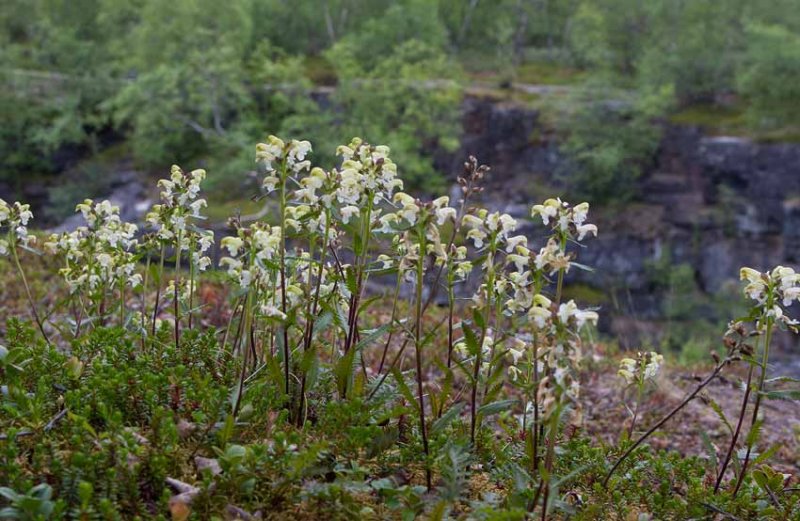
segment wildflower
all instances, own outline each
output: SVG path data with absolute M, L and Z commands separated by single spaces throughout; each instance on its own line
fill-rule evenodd
M 136 237 L 137 227 L 130 223 L 122 222 L 119 217 L 119 208 L 106 201 L 97 203 L 88 199 L 76 206 L 76 212 L 81 213 L 86 224 L 72 231 L 51 235 L 45 245 L 47 251 L 63 258 L 65 265 L 59 272 L 67 283 L 72 294 L 83 289 L 96 290 L 114 287 L 121 283 L 135 288 L 141 284 L 141 276 L 135 273 L 136 264 L 134 252 L 138 244 Z
M 643 385 L 649 381 L 654 381 L 657 377 L 663 364 L 663 356 L 655 352 L 638 352 L 635 358 L 625 358 L 620 361 L 618 375 L 622 378 L 626 385 L 630 385 L 634 384 Z
M 594 311 L 582 310 L 578 309 L 574 300 L 571 300 L 566 303 L 561 304 L 557 312 L 557 316 L 560 322 L 564 325 L 566 325 L 573 319 L 578 330 L 582 329 L 588 322 L 596 325 L 599 318 L 598 314 Z
M 221 244 L 221 248 L 227 248 L 231 256 L 237 256 L 239 251 L 244 245 L 244 240 L 238 237 L 229 237 L 222 238 Z
M 572 207 L 566 202 L 556 199 L 548 199 L 542 204 L 534 205 L 531 210 L 531 217 L 540 216 L 545 226 L 552 225 L 555 230 L 563 234 L 567 234 L 576 240 L 581 241 L 589 234 L 597 236 L 598 230 L 596 225 L 585 223 L 588 215 L 589 204 L 584 202 Z
M 353 216 L 359 216 L 359 208 L 356 206 L 349 205 L 342 208 L 341 209 L 342 220 L 346 225 Z
M 27 226 L 33 215 L 28 204 L 24 204 L 16 202 L 10 205 L 0 198 L 0 228 L 7 228 L 6 239 L 0 239 L 0 255 L 6 256 L 11 248 L 17 244 L 26 247 L 35 241 L 35 237 L 28 234 Z
M 545 226 L 549 225 L 551 219 L 556 218 L 562 205 L 560 199 L 547 199 L 542 205 L 533 205 L 531 212 L 532 217 L 540 216 Z

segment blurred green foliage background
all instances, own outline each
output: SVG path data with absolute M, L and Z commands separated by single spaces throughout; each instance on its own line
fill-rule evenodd
M 206 166 L 211 172 L 211 189 L 227 197 L 242 196 L 244 173 L 252 170 L 252 144 L 269 133 L 308 138 L 315 144 L 317 162 L 331 164 L 334 145 L 355 134 L 390 146 L 412 189 L 434 192 L 444 189 L 444 176 L 434 166 L 433 153 L 458 147 L 460 102 L 466 90 L 477 85 L 496 91 L 515 83 L 570 86 L 573 90 L 553 121 L 578 169 L 571 187 L 598 202 L 629 198 L 632 184 L 654 151 L 659 139 L 658 119 L 668 117 L 687 123 L 736 118 L 736 131 L 758 138 L 789 139 L 800 134 L 800 12 L 794 0 L 227 0 L 5 0 L 0 16 L 0 182 L 15 190 L 34 179 L 47 179 L 87 160 L 119 157 L 120 149 L 140 168 L 164 171 L 173 162 Z M 580 103 L 600 99 L 622 100 L 618 103 Z

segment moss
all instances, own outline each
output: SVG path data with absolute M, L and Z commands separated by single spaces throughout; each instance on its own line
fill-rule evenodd
M 574 85 L 583 82 L 588 74 L 584 71 L 566 66 L 562 64 L 550 62 L 533 62 L 520 65 L 516 70 L 516 81 L 524 83 L 547 85 Z
M 745 103 L 739 103 L 731 106 L 724 106 L 709 104 L 690 105 L 671 115 L 669 119 L 672 123 L 683 125 L 690 125 L 703 127 L 709 133 L 713 135 L 731 135 L 749 138 L 762 143 L 800 143 L 800 126 L 790 125 L 774 129 L 762 130 L 755 128 L 748 120 Z
M 747 128 L 744 107 L 737 105 L 725 107 L 719 105 L 699 104 L 686 107 L 671 116 L 670 121 L 675 124 L 700 126 L 714 134 L 726 134 L 743 135 L 747 134 Z

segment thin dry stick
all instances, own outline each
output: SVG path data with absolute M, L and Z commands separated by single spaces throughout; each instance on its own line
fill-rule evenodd
M 762 399 L 768 367 L 767 367 L 773 330 L 774 320 L 769 316 L 766 326 L 766 334 L 759 379 L 758 392 L 756 396 L 751 422 L 750 431 L 752 432 L 758 420 L 758 415 Z M 734 499 L 737 495 L 746 475 L 750 459 L 753 444 L 752 440 L 748 440 L 746 453 L 742 468 L 737 478 L 737 482 L 733 494 Z M 767 302 L 771 309 L 771 300 Z
M 725 458 L 720 469 L 714 488 L 714 495 L 719 491 L 725 472 L 730 461 L 741 431 L 751 391 L 751 387 L 753 372 L 753 366 L 751 365 L 748 372 L 746 387 L 735 431 L 733 436 Z

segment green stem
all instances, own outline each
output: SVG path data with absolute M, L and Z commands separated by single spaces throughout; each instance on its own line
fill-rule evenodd
M 420 426 L 424 452 L 425 454 L 426 484 L 429 492 L 432 488 L 432 477 L 429 458 L 430 457 L 426 423 L 423 385 L 422 362 L 422 326 L 421 322 L 422 316 L 422 296 L 424 280 L 424 264 L 426 248 L 425 239 L 425 230 L 420 227 L 419 232 L 419 245 L 420 249 L 418 257 L 416 284 L 415 309 L 415 317 L 416 321 L 414 333 L 415 338 L 417 385 L 418 389 L 419 415 Z
M 486 312 L 484 319 L 484 327 L 482 328 L 481 337 L 477 347 L 477 352 L 473 369 L 473 374 L 471 394 L 470 425 L 470 438 L 474 447 L 476 438 L 476 431 L 478 427 L 477 408 L 479 379 L 481 366 L 483 361 L 483 346 L 487 334 L 489 317 L 492 307 L 492 297 L 494 290 L 494 270 L 493 257 L 494 251 L 490 251 L 490 265 L 487 273 L 486 294 L 487 300 L 485 308 Z
M 287 167 L 285 159 L 282 166 L 280 196 L 280 227 L 281 231 L 280 252 L 280 277 L 281 299 L 281 309 L 284 316 L 287 316 L 286 275 L 286 263 L 285 259 L 286 243 L 286 228 L 285 224 L 286 204 L 286 189 Z M 290 392 L 290 349 L 288 335 L 288 328 L 287 324 L 282 324 L 284 366 L 285 394 L 288 396 Z
M 44 329 L 43 322 L 40 317 L 36 308 L 28 282 L 20 262 L 16 247 L 15 238 L 9 234 L 9 242 L 15 264 L 23 284 L 32 315 L 46 343 L 51 346 L 49 338 Z
M 152 320 L 152 329 L 151 336 L 155 337 L 156 329 L 156 323 L 158 315 L 160 302 L 161 289 L 163 278 L 165 258 L 165 245 L 162 244 L 161 252 L 160 255 L 159 272 L 158 280 L 156 281 L 157 287 L 155 298 Z
M 146 299 L 150 268 L 150 261 L 151 263 L 149 252 L 147 255 L 146 266 L 142 288 L 141 311 L 140 325 L 141 327 L 141 346 L 143 353 L 146 348 Z
M 174 329 L 175 337 L 175 345 L 176 351 L 179 347 L 180 335 L 180 305 L 179 301 L 180 293 L 180 275 L 182 251 L 182 234 L 178 234 L 176 248 L 176 262 L 174 288 L 174 299 L 175 331 Z

